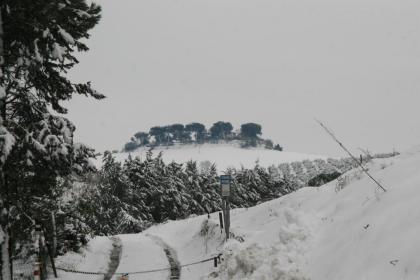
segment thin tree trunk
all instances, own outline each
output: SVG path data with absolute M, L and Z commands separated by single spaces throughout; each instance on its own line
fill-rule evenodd
M 57 234 L 56 223 L 55 216 L 54 212 L 51 212 L 52 225 L 53 235 L 52 253 L 52 256 L 55 257 L 56 257 L 57 243 Z
M 4 125 L 6 121 L 6 89 L 4 86 L 4 82 L 3 78 L 4 72 L 4 65 L 5 61 L 4 54 L 4 44 L 3 35 L 4 37 L 3 26 L 2 13 L 3 9 L 0 5 L 0 117 Z M 0 125 L 2 125 L 1 122 Z
M 3 280 L 11 280 L 12 278 L 9 261 L 9 233 L 4 231 L 3 232 L 3 243 L 1 246 L 2 271 L 1 276 Z
M 2 235 L 2 243 L 0 240 L 0 254 L 0 264 L 1 272 L 0 276 L 2 280 L 8 280 L 12 278 L 10 266 L 9 245 L 9 234 L 7 216 L 8 218 L 7 203 L 7 198 L 3 197 L 0 197 L 0 209 L 2 216 L 0 216 L 0 235 Z M 0 5 L 0 127 L 5 120 L 6 112 L 6 95 L 4 87 L 3 78 L 4 52 L 3 35 L 3 28 L 2 13 L 3 9 Z M 5 189 L 6 185 L 4 170 L 4 163 L 0 161 L 0 188 Z

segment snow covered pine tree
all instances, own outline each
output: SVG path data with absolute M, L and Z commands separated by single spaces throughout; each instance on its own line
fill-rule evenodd
M 91 88 L 89 83 L 73 83 L 66 78 L 65 73 L 78 62 L 74 55 L 74 51 L 87 51 L 88 47 L 80 40 L 89 37 L 88 31 L 96 25 L 100 18 L 100 7 L 94 4 L 88 5 L 85 0 L 1 0 L 0 5 L 0 59 L 1 63 L 0 82 L 0 208 L 1 280 L 11 280 L 9 261 L 10 254 L 14 254 L 14 245 L 22 236 L 16 236 L 17 232 L 27 236 L 33 222 L 42 222 L 41 217 L 31 217 L 31 207 L 46 203 L 53 203 L 57 177 L 69 174 L 73 170 L 80 171 L 80 167 L 87 164 L 86 158 L 91 154 L 89 149 L 76 149 L 73 143 L 74 126 L 65 118 L 52 115 L 48 109 L 50 107 L 59 114 L 68 111 L 60 105 L 60 101 L 69 100 L 73 94 L 81 94 L 99 99 L 105 97 Z M 86 151 L 85 155 L 81 157 L 81 151 Z

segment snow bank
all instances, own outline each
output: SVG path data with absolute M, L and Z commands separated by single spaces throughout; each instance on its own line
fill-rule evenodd
M 382 191 L 359 170 L 350 171 L 346 184 L 338 188 L 336 180 L 320 188 L 304 188 L 292 194 L 233 215 L 232 231 L 237 234 L 242 234 L 243 244 L 226 245 L 224 254 L 226 261 L 219 270 L 212 273 L 213 277 L 219 279 L 311 279 L 315 280 L 394 279 L 418 279 L 420 272 L 420 264 L 416 261 L 420 246 L 420 212 L 416 210 L 420 204 L 420 157 L 419 148 L 392 159 L 376 160 L 368 166 L 371 172 L 387 189 L 386 194 Z
M 270 222 L 270 225 L 264 224 L 268 228 L 272 228 L 273 236 L 268 237 L 267 235 L 261 232 L 251 236 L 246 235 L 242 238 L 246 241 L 242 244 L 235 240 L 231 241 L 225 246 L 224 261 L 218 273 L 213 273 L 210 277 L 218 279 L 277 279 L 282 280 L 290 279 L 301 280 L 308 279 L 300 271 L 299 266 L 302 262 L 302 257 L 305 253 L 308 247 L 308 241 L 310 237 L 310 230 L 307 228 L 299 215 L 291 209 L 286 209 L 285 211 L 273 212 L 274 220 Z M 259 225 L 263 228 L 263 224 Z
M 420 154 L 409 152 L 393 160 L 377 161 L 370 167 L 372 174 L 382 182 L 388 191 L 385 193 L 379 190 L 365 176 L 359 180 L 352 182 L 325 202 L 315 207 L 322 216 L 315 246 L 308 256 L 310 262 L 307 270 L 313 279 L 419 279 L 420 271 L 420 265 L 417 260 L 420 249 L 420 214 L 417 210 L 420 204 Z M 324 187 L 325 192 L 332 192 L 332 184 Z

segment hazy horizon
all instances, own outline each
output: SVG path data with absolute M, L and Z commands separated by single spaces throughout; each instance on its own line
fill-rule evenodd
M 339 156 L 344 154 L 314 121 L 315 117 L 325 122 L 350 149 L 367 148 L 373 152 L 400 151 L 420 143 L 420 120 L 418 112 L 420 100 L 420 1 L 367 0 L 363 1 L 338 0 L 302 1 L 234 0 L 120 1 L 102 0 L 97 2 L 103 6 L 103 19 L 94 30 L 88 44 L 91 50 L 79 57 L 81 62 L 70 74 L 75 81 L 91 81 L 96 89 L 108 96 L 106 100 L 96 101 L 76 96 L 68 106 L 70 112 L 68 117 L 77 126 L 76 139 L 101 151 L 105 149 L 120 149 L 136 131 L 147 131 L 151 126 L 178 123 L 201 122 L 208 126 L 219 120 L 230 121 L 237 129 L 242 122 L 257 122 L 263 126 L 263 136 L 283 145 L 289 151 Z

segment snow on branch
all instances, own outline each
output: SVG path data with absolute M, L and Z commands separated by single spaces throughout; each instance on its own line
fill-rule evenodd
M 1 117 L 0 119 L 0 164 L 4 164 L 13 147 L 15 143 L 15 138 L 2 124 Z
M 58 27 L 58 32 L 60 35 L 68 44 L 73 45 L 75 44 L 75 41 L 73 37 L 65 30 L 59 26 Z

